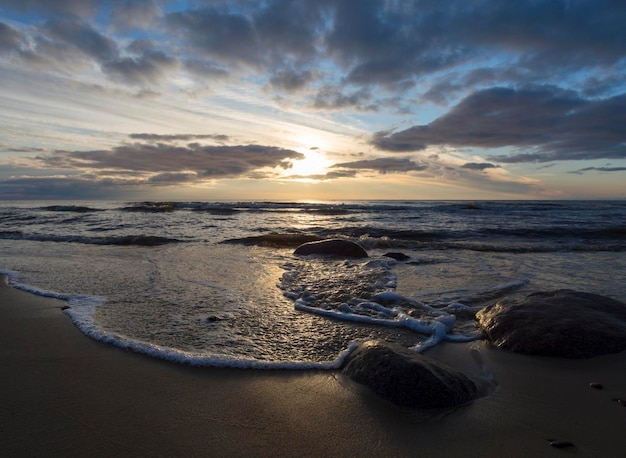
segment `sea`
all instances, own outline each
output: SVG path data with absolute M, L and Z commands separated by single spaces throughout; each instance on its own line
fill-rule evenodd
M 375 338 L 394 342 L 420 352 L 444 342 L 465 342 L 480 339 L 473 315 L 485 305 L 539 291 L 567 289 L 596 293 L 626 302 L 626 201 L 405 201 L 137 202 L 82 201 L 70 202 L 0 201 L 0 270 L 15 287 L 31 293 L 67 301 L 66 314 L 79 329 L 92 338 L 158 358 L 192 365 L 268 369 L 338 369 L 346 356 L 361 342 Z M 293 254 L 299 244 L 323 239 L 346 239 L 360 244 L 370 257 L 359 259 Z

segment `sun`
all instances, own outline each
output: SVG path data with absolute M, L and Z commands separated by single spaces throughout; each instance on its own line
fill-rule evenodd
M 287 176 L 306 177 L 324 175 L 327 173 L 329 167 L 333 164 L 323 153 L 316 150 L 307 150 L 305 151 L 300 151 L 305 157 L 302 159 L 292 161 L 292 166 L 287 171 Z

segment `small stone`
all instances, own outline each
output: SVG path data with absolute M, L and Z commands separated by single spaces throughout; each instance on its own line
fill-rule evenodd
M 411 259 L 410 256 L 400 252 L 388 252 L 383 255 L 384 257 L 388 257 L 394 259 L 398 261 L 405 261 Z
M 220 321 L 222 320 L 218 317 L 214 315 L 213 315 L 206 317 L 206 321 L 210 323 Z
M 569 441 L 556 440 L 552 440 L 549 445 L 555 448 L 560 448 L 575 447 L 575 444 Z
M 61 310 L 64 311 L 70 309 L 70 306 L 69 305 L 65 305 L 61 307 Z
M 614 400 L 620 405 L 623 407 L 626 407 L 626 400 L 621 398 L 619 399 Z
M 591 382 L 590 384 L 589 382 L 589 387 L 595 389 L 601 390 L 603 389 L 603 385 L 601 383 L 595 382 Z

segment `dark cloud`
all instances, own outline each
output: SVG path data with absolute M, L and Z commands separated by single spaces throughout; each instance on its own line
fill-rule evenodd
M 386 2 L 382 1 L 360 1 L 359 8 L 348 2 L 336 2 L 334 26 L 328 35 L 327 42 L 329 50 L 348 71 L 347 80 L 355 84 L 380 84 L 388 86 L 401 85 L 405 88 L 412 83 L 415 77 L 425 73 L 439 70 L 464 60 L 469 52 L 466 45 L 459 41 L 454 42 L 454 29 L 448 28 L 453 25 L 450 17 L 455 10 L 452 5 L 433 2 Z M 441 8 L 447 9 L 448 14 L 442 14 Z
M 377 107 L 370 104 L 370 95 L 368 89 L 359 89 L 347 94 L 340 87 L 332 86 L 326 86 L 319 90 L 314 99 L 313 106 L 319 109 L 331 109 L 333 110 L 347 108 L 354 108 L 363 111 L 376 111 Z
M 99 3 L 97 0 L 2 0 L 0 3 L 0 8 L 5 8 L 13 11 L 22 12 L 44 14 L 50 14 L 64 16 L 71 16 L 82 17 L 94 14 Z
M 183 37 L 184 41 L 196 51 L 208 57 L 229 62 L 255 64 L 259 62 L 260 56 L 258 52 L 259 45 L 257 42 L 258 38 L 252 21 L 242 14 L 232 13 L 211 8 L 207 9 L 183 11 L 169 14 L 166 19 L 171 28 Z
M 624 172 L 626 171 L 626 167 L 586 167 L 588 168 L 584 168 L 574 171 L 569 172 L 567 173 L 578 174 L 582 174 L 585 172 L 591 171 L 604 172 Z
M 195 51 L 205 56 L 230 65 L 241 65 L 273 69 L 277 65 L 289 62 L 300 64 L 307 62 L 316 55 L 315 45 L 318 41 L 318 28 L 322 23 L 323 16 L 321 8 L 311 3 L 276 0 L 268 2 L 263 5 L 255 4 L 252 8 L 245 2 L 229 2 L 229 7 L 209 7 L 170 13 L 165 17 L 166 22 L 183 41 Z
M 153 0 L 127 0 L 125 1 L 117 1 L 112 4 L 110 15 L 110 20 L 113 27 L 120 30 L 145 29 L 151 25 L 155 20 L 161 16 L 161 10 Z
M 261 46 L 272 63 L 283 62 L 287 59 L 296 65 L 307 63 L 316 56 L 318 51 L 316 47 L 323 29 L 323 25 L 326 18 L 325 14 L 324 1 L 318 3 L 312 2 L 300 2 L 289 0 L 276 0 L 267 3 L 267 8 L 261 10 L 255 18 L 255 27 L 259 34 Z
M 104 63 L 102 67 L 103 71 L 113 79 L 129 85 L 144 86 L 158 83 L 162 80 L 166 78 L 170 70 L 177 68 L 178 64 L 178 60 L 174 57 L 168 55 L 163 52 L 154 50 L 150 50 L 138 56 L 120 58 Z
M 5 23 L 0 21 L 0 53 L 11 53 L 19 51 L 23 47 L 25 43 L 23 34 L 19 31 Z
M 347 169 L 359 169 L 372 170 L 381 173 L 399 173 L 415 171 L 422 171 L 427 170 L 428 166 L 416 163 L 408 158 L 378 158 L 376 159 L 356 161 L 336 164 L 332 167 Z
M 4 145 L 0 144 L 0 151 L 3 151 L 17 153 L 29 153 L 36 152 L 38 153 L 47 151 L 46 148 L 36 147 L 13 147 L 6 145 Z
M 136 172 L 140 174 L 150 173 L 165 174 L 195 172 L 200 178 L 209 178 L 241 176 L 264 167 L 280 167 L 287 168 L 290 159 L 303 159 L 304 155 L 297 152 L 272 146 L 252 145 L 224 146 L 205 146 L 195 143 L 184 146 L 176 146 L 166 143 L 133 143 L 119 146 L 109 150 L 87 151 L 56 151 L 53 155 L 39 156 L 37 159 L 47 166 L 59 169 L 77 169 L 81 170 L 106 169 Z
M 198 175 L 193 172 L 165 172 L 167 173 L 162 173 L 152 176 L 147 181 L 152 184 L 162 185 L 173 184 L 179 184 L 189 182 L 193 182 L 198 180 Z
M 115 41 L 102 34 L 87 23 L 78 20 L 62 19 L 54 19 L 46 23 L 40 30 L 45 36 L 56 41 L 69 45 L 98 62 L 106 62 L 117 58 L 118 54 L 118 49 Z
M 535 86 L 517 90 L 509 88 L 494 88 L 477 92 L 466 98 L 444 115 L 427 125 L 420 125 L 398 132 L 382 131 L 373 136 L 372 143 L 378 148 L 391 151 L 412 151 L 421 150 L 431 145 L 467 146 L 488 148 L 511 147 L 529 150 L 507 156 L 491 156 L 488 160 L 502 163 L 537 162 L 607 158 L 626 158 L 626 132 L 621 126 L 626 125 L 626 94 L 599 100 L 581 98 L 577 93 L 550 86 L 546 87 Z
M 310 71 L 297 72 L 292 69 L 284 69 L 286 70 L 281 70 L 272 75 L 269 81 L 271 86 L 276 89 L 283 90 L 289 92 L 294 92 L 305 88 L 309 82 L 313 81 L 313 73 Z
M 461 166 L 461 168 L 466 169 L 483 171 L 483 170 L 491 168 L 500 168 L 500 166 L 489 163 L 475 163 L 469 162 L 471 163 L 465 163 L 465 164 Z

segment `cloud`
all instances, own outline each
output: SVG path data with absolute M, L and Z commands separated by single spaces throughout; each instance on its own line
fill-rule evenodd
M 270 85 L 275 89 L 283 90 L 287 92 L 294 92 L 304 88 L 314 79 L 313 72 L 307 70 L 300 72 L 290 69 L 285 69 L 277 72 L 272 75 L 269 81 Z
M 140 133 L 133 133 L 128 136 L 132 139 L 148 141 L 152 142 L 156 141 L 165 142 L 183 141 L 202 140 L 209 139 L 224 142 L 229 140 L 228 135 L 218 134 L 172 134 L 166 135 L 162 134 Z
M 377 159 L 363 160 L 336 164 L 332 167 L 347 169 L 363 169 L 376 171 L 383 174 L 388 173 L 404 173 L 414 171 L 422 171 L 427 170 L 428 166 L 415 163 L 415 162 L 408 158 L 375 158 Z
M 469 162 L 462 165 L 461 168 L 466 169 L 484 171 L 482 170 L 493 168 L 500 168 L 500 166 L 489 163 L 484 163 L 486 162 L 480 163 Z
M 184 42 L 205 56 L 232 63 L 258 64 L 260 57 L 258 50 L 259 46 L 253 22 L 246 15 L 206 8 L 201 10 L 192 10 L 170 13 L 166 18 L 168 25 L 183 38 Z
M 13 53 L 20 50 L 25 44 L 24 37 L 22 33 L 16 29 L 5 23 L 0 21 L 0 53 Z
M 70 16 L 83 17 L 93 15 L 99 2 L 96 0 L 9 0 L 3 0 L 0 6 L 12 10 L 22 12 L 57 15 L 62 16 Z
M 161 10 L 153 0 L 131 0 L 122 2 L 114 2 L 111 7 L 110 20 L 112 26 L 118 30 L 146 29 L 151 25 L 161 16 Z
M 166 143 L 137 143 L 119 145 L 109 150 L 85 151 L 56 151 L 51 155 L 42 155 L 37 157 L 38 161 L 46 166 L 61 169 L 130 171 L 140 176 L 147 174 L 161 175 L 161 179 L 183 176 L 188 177 L 188 173 L 193 171 L 201 179 L 243 176 L 256 170 L 268 167 L 277 167 L 288 168 L 290 161 L 304 158 L 303 154 L 293 151 L 272 146 L 252 145 L 222 146 L 209 146 L 193 143 L 183 146 L 178 146 Z
M 345 94 L 342 88 L 334 86 L 324 86 L 316 95 L 313 102 L 313 107 L 320 109 L 331 109 L 333 110 L 345 108 L 356 108 L 362 111 L 375 111 L 376 107 L 369 104 L 370 100 L 370 96 L 369 91 L 365 89 L 361 89 Z
M 174 57 L 170 56 L 163 52 L 154 50 L 149 50 L 137 56 L 121 58 L 106 62 L 102 66 L 103 72 L 108 75 L 114 80 L 119 81 L 126 84 L 138 86 L 145 86 L 158 83 L 166 78 L 170 70 L 177 69 L 179 61 Z
M 106 62 L 117 58 L 118 54 L 118 49 L 115 41 L 102 34 L 87 23 L 78 20 L 62 19 L 54 19 L 47 22 L 40 30 L 46 37 L 56 41 L 70 46 L 98 62 Z
M 622 172 L 626 171 L 626 167 L 588 167 L 586 168 L 581 169 L 574 171 L 569 172 L 567 173 L 576 174 L 582 174 L 585 172 L 592 171 L 605 172 Z
M 423 150 L 430 145 L 443 145 L 491 148 L 507 147 L 524 148 L 530 151 L 506 156 L 490 156 L 489 160 L 502 163 L 539 162 L 609 158 L 626 158 L 626 131 L 620 127 L 626 124 L 626 94 L 604 99 L 583 99 L 575 92 L 549 86 L 536 86 L 519 89 L 505 88 L 493 88 L 479 91 L 467 97 L 445 114 L 427 125 L 418 125 L 399 132 L 382 131 L 375 133 L 371 141 L 379 149 L 398 152 Z
M 213 62 L 209 61 L 192 58 L 193 59 L 184 59 L 182 62 L 185 70 L 193 75 L 203 78 L 211 78 L 212 80 L 225 78 L 229 75 L 229 71 L 223 67 Z
M 315 56 L 317 52 L 315 45 L 318 41 L 319 28 L 323 19 L 322 9 L 308 2 L 296 2 L 281 0 L 275 0 L 262 5 L 255 5 L 253 9 L 245 2 L 229 2 L 230 8 L 209 7 L 173 12 L 165 17 L 166 24 L 172 28 L 185 45 L 207 57 L 228 65 L 241 65 L 268 69 L 289 62 L 300 65 Z
M 178 184 L 197 181 L 198 177 L 197 173 L 191 172 L 166 172 L 151 176 L 148 180 L 149 183 L 161 185 L 174 184 Z

